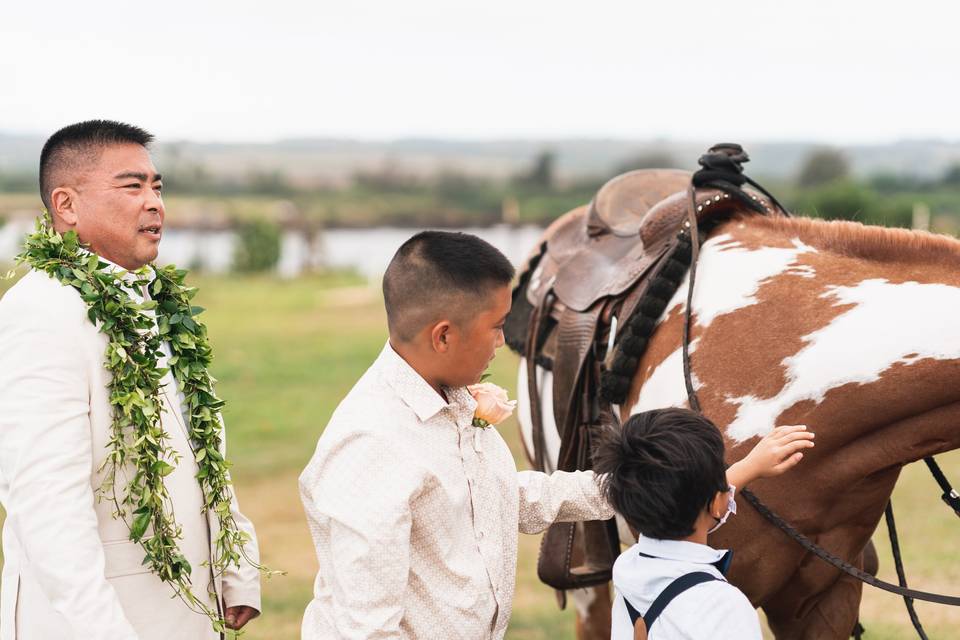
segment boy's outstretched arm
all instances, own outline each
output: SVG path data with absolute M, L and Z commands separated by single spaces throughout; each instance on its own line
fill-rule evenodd
M 730 466 L 727 471 L 727 482 L 739 488 L 745 486 L 757 478 L 778 476 L 798 464 L 803 456 L 802 450 L 813 447 L 814 434 L 803 425 L 778 426 L 759 441 L 747 456 Z

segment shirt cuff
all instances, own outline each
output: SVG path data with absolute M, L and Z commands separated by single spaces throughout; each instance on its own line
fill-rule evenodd
M 245 606 L 250 607 L 262 613 L 261 595 L 259 586 L 249 587 L 228 587 L 224 583 L 223 592 L 223 600 L 225 609 L 230 607 Z

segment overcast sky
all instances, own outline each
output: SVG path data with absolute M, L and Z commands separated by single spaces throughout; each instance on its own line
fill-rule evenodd
M 488 139 L 574 137 L 777 140 L 811 140 L 836 143 L 889 141 L 907 138 L 960 138 L 960 4 L 941 0 L 888 3 L 846 0 L 789 2 L 762 0 L 745 2 L 494 0 L 291 1 L 287 0 L 104 2 L 0 0 L 0 132 L 47 134 L 66 123 L 104 116 L 140 124 L 166 139 L 268 141 L 297 135 L 370 139 L 412 137 Z

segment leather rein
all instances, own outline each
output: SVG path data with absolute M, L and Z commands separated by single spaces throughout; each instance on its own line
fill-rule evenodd
M 960 607 L 960 597 L 932 593 L 908 588 L 902 566 L 891 504 L 885 509 L 898 575 L 898 585 L 881 580 L 865 572 L 831 553 L 811 540 L 763 503 L 757 496 L 747 489 L 740 489 L 739 494 L 765 518 L 803 548 L 844 573 L 868 585 L 902 596 L 911 615 L 911 620 L 922 638 L 926 638 L 913 610 L 912 601 L 918 600 Z M 691 203 L 685 229 L 690 235 L 692 250 L 682 343 L 682 360 L 686 389 L 690 408 L 699 413 L 703 413 L 692 382 L 689 347 L 692 322 L 692 308 L 694 287 L 701 240 L 698 229 L 695 194 L 698 183 L 696 173 L 690 188 Z M 950 484 L 932 456 L 923 458 L 943 492 L 941 498 L 960 518 L 960 497 Z M 750 202 L 737 185 L 709 176 L 702 184 L 722 189 L 731 195 Z M 785 209 L 769 194 L 751 180 L 747 179 L 754 186 L 760 188 L 783 213 L 787 215 Z

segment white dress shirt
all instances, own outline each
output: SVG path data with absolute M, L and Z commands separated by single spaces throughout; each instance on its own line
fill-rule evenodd
M 531 471 L 518 472 L 508 446 L 495 428 L 480 429 L 471 425 L 476 403 L 465 389 L 445 389 L 448 403 L 387 344 L 379 357 L 336 409 L 299 484 L 319 562 L 313 598 L 304 615 L 302 637 L 306 640 L 338 638 L 442 638 L 446 640 L 503 638 L 509 620 L 515 584 L 517 532 L 538 533 L 554 522 L 611 518 L 614 512 L 602 501 L 592 472 L 542 474 Z
M 757 612 L 744 594 L 725 580 L 722 573 L 713 565 L 723 559 L 727 552 L 692 542 L 654 539 L 640 536 L 638 543 L 619 556 L 613 570 L 615 596 L 612 612 L 612 640 L 634 640 L 634 629 L 623 600 L 627 598 L 633 607 L 643 615 L 658 595 L 673 581 L 683 575 L 694 572 L 707 572 L 720 579 L 702 583 L 687 590 L 670 602 L 648 631 L 648 640 L 762 640 Z

